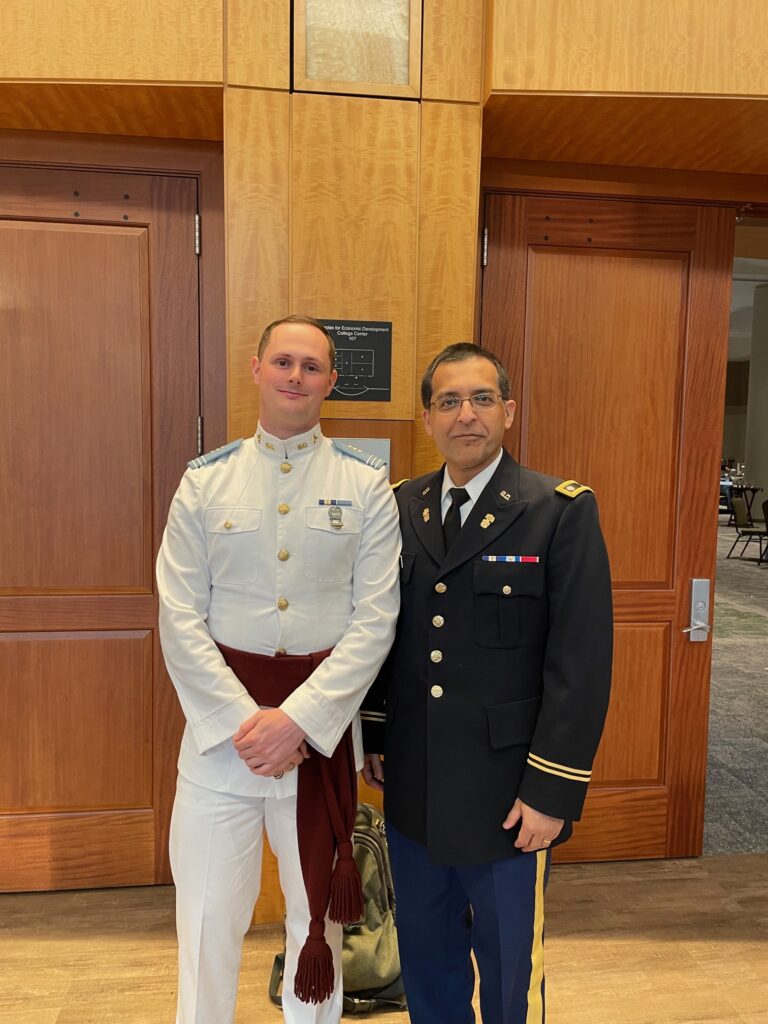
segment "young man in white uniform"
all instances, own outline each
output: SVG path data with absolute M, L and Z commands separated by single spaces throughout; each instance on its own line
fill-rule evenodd
M 310 319 L 290 317 L 267 327 L 251 366 L 260 394 L 260 417 L 255 436 L 195 461 L 185 474 L 173 502 L 157 564 L 161 637 L 166 663 L 187 720 L 178 766 L 179 778 L 171 830 L 171 862 L 176 885 L 180 975 L 177 1024 L 230 1024 L 234 1017 L 241 949 L 259 891 L 264 828 L 277 858 L 287 910 L 287 936 L 283 1007 L 288 1024 L 337 1024 L 341 1011 L 341 926 L 326 920 L 325 935 L 333 956 L 332 995 L 319 1002 L 304 1002 L 293 993 L 297 958 L 307 936 L 310 916 L 297 839 L 297 782 L 303 760 L 329 757 L 351 727 L 356 769 L 363 765 L 357 709 L 392 645 L 399 604 L 399 531 L 396 505 L 381 461 L 323 438 L 319 425 L 320 410 L 336 379 L 333 344 L 323 327 Z M 279 666 L 281 656 L 332 651 L 278 707 L 261 708 L 228 666 L 217 644 L 262 656 Z

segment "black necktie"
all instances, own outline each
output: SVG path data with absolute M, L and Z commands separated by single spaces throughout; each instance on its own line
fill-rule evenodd
M 446 552 L 455 540 L 461 528 L 461 517 L 460 508 L 465 502 L 469 500 L 469 494 L 465 488 L 450 488 L 449 493 L 451 495 L 452 503 L 446 515 L 443 525 L 443 529 L 445 541 Z

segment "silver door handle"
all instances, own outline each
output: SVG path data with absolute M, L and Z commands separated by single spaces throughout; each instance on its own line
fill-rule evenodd
M 711 585 L 709 579 L 695 578 L 691 582 L 690 616 L 689 621 L 690 625 L 682 630 L 682 634 L 687 634 L 690 642 L 705 642 L 713 627 L 707 621 L 710 617 L 711 595 Z

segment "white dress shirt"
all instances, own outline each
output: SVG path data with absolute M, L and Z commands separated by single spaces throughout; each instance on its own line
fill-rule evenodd
M 460 506 L 461 525 L 463 525 L 472 508 L 493 475 L 501 460 L 502 454 L 501 448 L 495 460 L 487 466 L 464 485 L 462 485 L 469 495 L 469 499 Z M 458 486 L 452 480 L 446 465 L 443 477 L 443 482 L 441 494 L 441 518 L 443 522 L 452 502 L 450 489 Z
M 259 429 L 232 452 L 200 468 L 187 470 L 173 501 L 157 564 L 161 639 L 167 667 L 187 720 L 178 766 L 183 777 L 210 789 L 255 796 L 295 794 L 297 772 L 289 772 L 280 780 L 252 775 L 231 744 L 233 733 L 259 708 L 220 656 L 216 641 L 237 649 L 264 654 L 304 654 L 333 647 L 333 652 L 281 706 L 322 754 L 330 755 L 351 721 L 358 764 L 363 760 L 357 709 L 392 645 L 399 606 L 399 534 L 397 508 L 384 469 L 375 470 L 336 448 L 317 428 L 285 441 Z

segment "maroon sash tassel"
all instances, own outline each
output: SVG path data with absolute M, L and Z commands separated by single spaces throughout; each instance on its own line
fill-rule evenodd
M 331 950 L 325 938 L 325 915 L 335 922 L 349 923 L 359 920 L 363 912 L 362 882 L 352 855 L 352 837 L 357 803 L 357 784 L 351 728 L 349 726 L 329 759 L 316 751 L 298 767 L 297 802 L 297 834 L 301 867 L 311 917 L 308 937 L 299 955 L 294 987 L 295 995 L 305 1003 L 319 1003 L 330 997 L 334 986 L 334 974 Z M 224 660 L 257 703 L 264 706 L 277 707 L 306 680 L 332 649 L 307 655 L 277 655 L 273 657 L 240 651 L 218 644 Z

